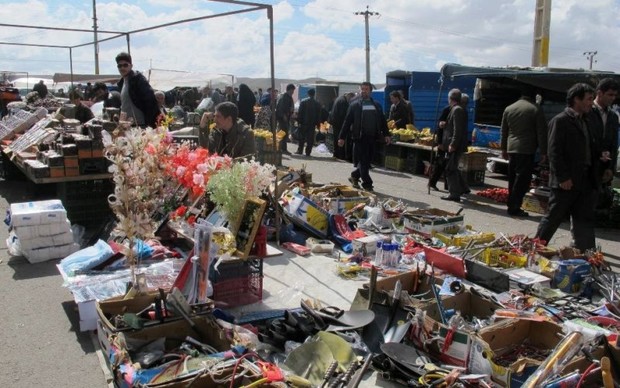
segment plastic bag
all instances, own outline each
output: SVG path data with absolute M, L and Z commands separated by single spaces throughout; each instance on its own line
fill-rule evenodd
M 82 249 L 66 257 L 60 261 L 59 265 L 68 276 L 73 276 L 76 271 L 82 271 L 91 269 L 109 259 L 114 253 L 111 247 L 103 240 L 98 240 L 95 245 Z
M 207 98 L 203 98 L 196 109 L 197 111 L 201 111 L 203 112 L 208 111 L 212 111 L 214 104 L 213 100 L 209 97 L 205 97 Z

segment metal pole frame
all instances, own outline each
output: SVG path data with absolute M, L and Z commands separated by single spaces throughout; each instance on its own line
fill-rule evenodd
M 130 34 L 143 32 L 185 23 L 257 11 L 262 9 L 267 10 L 267 17 L 269 20 L 270 56 L 270 80 L 272 90 L 275 90 L 275 65 L 274 42 L 273 9 L 272 5 L 236 0 L 207 0 L 212 2 L 232 4 L 241 6 L 250 7 L 249 8 L 192 18 L 129 31 L 114 31 L 97 29 L 95 33 L 114 34 L 113 36 L 102 39 L 96 39 L 91 42 L 71 46 L 0 42 L 0 45 L 10 45 L 55 48 L 69 48 L 70 65 L 71 83 L 73 88 L 73 66 L 72 49 L 91 45 L 98 45 L 99 43 L 118 38 L 122 36 L 126 36 L 127 52 L 131 55 L 130 38 Z M 6 27 L 36 29 L 92 33 L 94 30 L 58 27 L 37 26 L 14 24 L 0 23 L 0 27 Z M 275 217 L 276 237 L 278 246 L 280 244 L 279 238 L 281 215 L 278 200 L 279 198 L 277 173 L 276 172 L 274 193 L 275 199 Z M 275 99 L 271 99 L 272 116 L 271 125 L 274 144 L 277 144 L 275 117 Z

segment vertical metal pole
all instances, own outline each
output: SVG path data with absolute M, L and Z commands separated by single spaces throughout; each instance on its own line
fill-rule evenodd
M 73 88 L 73 81 L 74 83 L 73 76 L 73 66 L 72 53 L 72 49 L 70 46 L 69 50 L 70 60 L 70 74 L 71 88 Z
M 366 44 L 365 42 L 366 60 L 366 82 L 370 82 L 370 50 L 369 29 L 369 14 L 368 9 L 365 13 L 365 36 Z
M 127 48 L 127 52 L 130 56 L 131 55 L 130 40 L 130 35 L 128 32 L 126 35 Z
M 532 56 L 532 66 L 537 67 L 548 67 L 549 51 L 550 23 L 551 11 L 551 0 L 536 0 L 533 43 Z
M 273 7 L 269 6 L 267 9 L 267 13 L 269 21 L 270 51 L 270 75 L 271 89 L 270 93 L 271 121 L 271 129 L 274 148 L 274 153 L 278 153 L 277 145 L 276 126 L 276 102 L 273 96 L 273 90 L 275 90 L 275 64 L 274 41 L 273 12 Z M 281 212 L 280 214 L 279 199 L 280 193 L 278 189 L 278 183 L 277 168 L 276 172 L 274 184 L 275 230 L 276 236 L 276 242 L 279 247 L 280 242 Z
M 94 42 L 94 48 L 95 70 L 95 74 L 99 75 L 99 56 L 98 35 L 97 31 L 98 29 L 96 11 L 96 0 L 93 0 L 93 20 Z

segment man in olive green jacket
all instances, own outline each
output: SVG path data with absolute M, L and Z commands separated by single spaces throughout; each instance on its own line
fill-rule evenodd
M 253 156 L 255 152 L 255 141 L 253 131 L 243 120 L 238 118 L 238 108 L 233 102 L 222 102 L 216 106 L 215 110 L 214 119 L 216 126 L 209 135 L 209 143 L 208 148 L 210 153 L 216 153 L 219 155 L 227 155 L 232 158 L 247 157 Z
M 507 211 L 509 215 L 519 217 L 527 217 L 528 213 L 521 209 L 523 199 L 530 187 L 531 178 L 535 164 L 535 151 L 540 150 L 541 162 L 545 162 L 547 150 L 547 124 L 541 109 L 535 102 L 535 94 L 532 88 L 524 87 L 520 99 L 506 108 L 503 114 L 501 126 L 501 146 L 503 159 L 509 159 L 508 174 L 508 189 L 509 193 Z

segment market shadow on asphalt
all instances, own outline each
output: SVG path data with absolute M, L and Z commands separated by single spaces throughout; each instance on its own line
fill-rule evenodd
M 8 259 L 7 265 L 12 268 L 14 272 L 12 276 L 14 280 L 23 280 L 46 277 L 49 276 L 55 276 L 60 275 L 56 266 L 57 260 L 43 262 L 34 264 L 29 262 L 22 256 L 15 256 Z
M 78 308 L 74 300 L 70 300 L 60 303 L 71 325 L 70 331 L 75 333 L 77 339 L 79 344 L 83 351 L 87 354 L 96 352 L 97 350 L 94 346 L 93 342 L 91 338 L 91 331 L 80 331 Z

